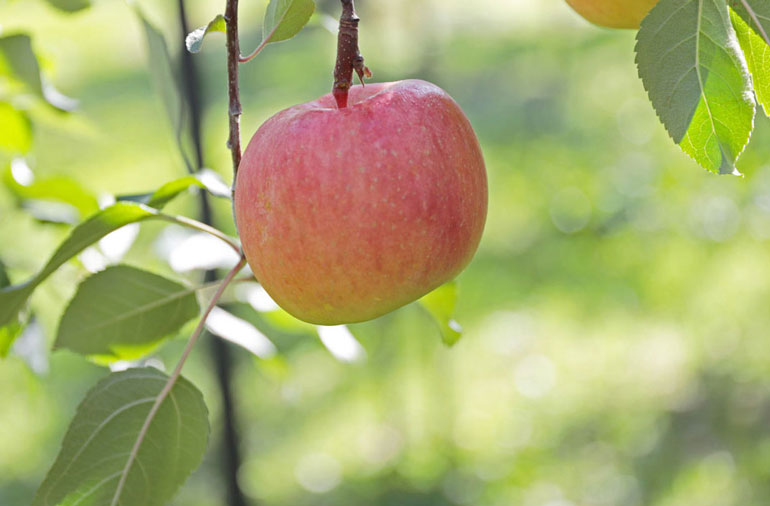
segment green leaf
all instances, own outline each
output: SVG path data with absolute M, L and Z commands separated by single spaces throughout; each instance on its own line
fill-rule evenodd
M 198 28 L 187 35 L 185 42 L 187 50 L 192 53 L 198 53 L 201 49 L 205 36 L 212 32 L 217 32 L 226 33 L 226 22 L 224 16 L 220 14 L 216 16 L 213 20 L 206 25 Z
M 43 91 L 39 64 L 32 48 L 30 36 L 24 34 L 15 34 L 0 38 L 0 75 L 5 75 L 13 78 L 27 87 L 29 90 L 42 97 Z
M 78 211 L 81 219 L 91 215 L 99 210 L 98 202 L 95 196 L 72 178 L 62 177 L 54 177 L 39 179 L 35 179 L 27 184 L 23 184 L 18 181 L 9 167 L 7 167 L 2 178 L 5 185 L 14 195 L 18 199 L 22 201 L 29 200 L 38 200 L 62 202 L 72 206 Z
M 76 12 L 82 10 L 91 6 L 91 0 L 47 0 L 49 4 L 63 11 L 70 12 Z
M 160 31 L 155 28 L 145 17 L 140 10 L 136 8 L 136 15 L 140 18 L 144 31 L 147 44 L 149 69 L 154 84 L 160 94 L 173 128 L 178 147 L 188 169 L 192 169 L 192 165 L 189 160 L 188 151 L 183 138 L 183 128 L 187 114 L 184 101 L 181 94 L 180 84 L 174 69 L 171 56 L 165 39 Z
M 197 187 L 206 190 L 214 196 L 231 199 L 231 192 L 229 188 L 221 179 L 219 175 L 210 170 L 205 170 L 193 175 L 187 176 L 170 182 L 163 185 L 154 192 L 136 195 L 131 195 L 119 196 L 118 200 L 130 201 L 142 203 L 160 210 L 169 202 L 192 187 Z
M 431 315 L 439 329 L 441 334 L 442 340 L 446 345 L 451 346 L 458 342 L 462 335 L 462 330 L 457 322 L 452 319 L 454 313 L 457 300 L 457 283 L 453 281 L 441 286 L 419 299 L 418 303 Z
M 38 60 L 32 48 L 30 37 L 24 33 L 0 37 L 0 76 L 5 76 L 25 87 L 31 92 L 40 97 L 50 105 L 62 111 L 72 110 L 74 104 L 73 100 L 63 95 L 42 79 Z
M 132 449 L 151 409 L 168 379 L 164 373 L 151 368 L 140 368 L 111 374 L 99 382 L 86 396 L 79 406 L 63 440 L 59 454 L 34 498 L 33 506 L 105 506 L 109 505 L 132 506 L 163 506 L 169 501 L 194 469 L 200 464 L 207 444 L 209 430 L 207 409 L 201 393 L 188 381 L 180 376 L 161 405 L 134 455 Z
M 277 42 L 289 39 L 295 36 L 308 22 L 315 9 L 315 4 L 313 0 L 270 0 L 265 14 L 263 26 L 263 38 L 262 45 L 268 43 Z
M 127 203 L 123 202 L 113 205 L 99 212 L 75 228 L 70 235 L 59 247 L 40 272 L 25 283 L 0 289 L 0 329 L 15 320 L 19 312 L 24 306 L 27 300 L 38 285 L 63 264 L 86 248 L 111 232 L 125 225 L 158 216 L 158 211 L 139 204 Z
M 195 290 L 155 274 L 129 266 L 120 265 L 111 267 L 88 278 L 82 282 L 61 319 L 54 348 L 66 348 L 87 356 L 95 356 L 102 361 L 129 360 L 137 359 L 156 347 L 162 339 L 176 333 L 186 322 L 199 315 L 199 307 L 195 295 Z
M 643 21 L 637 36 L 636 59 L 640 76 L 659 117 L 674 141 L 704 168 L 718 173 L 739 174 L 734 164 L 748 142 L 752 130 L 755 107 L 748 70 L 732 27 L 726 2 L 722 0 L 661 0 Z
M 11 323 L 0 328 L 0 358 L 5 358 L 10 350 L 11 346 L 15 340 L 21 333 L 23 326 L 17 318 L 15 318 Z M 0 260 L 0 289 L 11 285 L 11 281 L 6 271 L 4 263 Z
M 21 333 L 24 327 L 18 319 L 14 319 L 11 323 L 3 327 L 0 327 L 0 358 L 4 358 L 7 357 L 11 347 L 15 340 Z
M 31 122 L 25 113 L 16 109 L 10 104 L 6 102 L 0 102 L 0 151 L 4 152 L 12 156 L 15 155 L 24 154 L 29 151 L 32 143 L 32 133 Z
M 3 288 L 8 286 L 11 285 L 10 277 L 8 276 L 5 265 L 1 260 L 0 263 L 0 288 Z
M 742 1 L 735 1 L 731 12 L 731 18 L 741 47 L 746 59 L 748 68 L 752 75 L 754 90 L 758 100 L 762 106 L 766 115 L 770 116 L 770 40 L 768 36 L 770 32 L 770 2 L 753 0 L 747 0 L 745 6 Z

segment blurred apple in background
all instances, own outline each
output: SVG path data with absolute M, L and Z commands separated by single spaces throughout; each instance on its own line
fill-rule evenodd
M 602 26 L 613 28 L 625 28 L 638 29 L 642 20 L 659 0 L 566 0 L 569 5 L 584 18 L 593 23 Z

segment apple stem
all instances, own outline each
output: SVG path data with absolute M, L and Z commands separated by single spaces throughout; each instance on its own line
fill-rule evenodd
M 364 64 L 364 59 L 359 50 L 358 41 L 358 26 L 360 19 L 356 14 L 353 0 L 341 0 L 342 6 L 342 13 L 340 19 L 338 35 L 337 58 L 334 73 L 334 83 L 332 92 L 339 109 L 347 107 L 348 92 L 352 84 L 354 70 L 357 74 L 362 85 L 364 85 L 364 79 L 372 76 L 371 71 Z
M 235 185 L 235 180 L 241 159 L 240 128 L 240 117 L 242 113 L 242 109 L 240 101 L 238 68 L 239 66 L 240 52 L 238 30 L 238 0 L 227 0 L 225 13 L 226 27 L 226 40 L 229 108 L 229 134 L 227 145 L 231 152 L 233 167 L 233 189 Z

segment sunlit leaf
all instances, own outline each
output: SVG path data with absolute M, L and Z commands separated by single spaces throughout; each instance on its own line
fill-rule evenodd
M 12 345 L 22 332 L 23 326 L 16 317 L 12 322 L 0 328 L 0 358 L 6 358 Z
M 343 362 L 360 362 L 366 360 L 366 352 L 363 347 L 351 332 L 346 325 L 338 325 L 334 326 L 317 326 L 318 336 L 323 344 L 335 358 Z
M 205 170 L 196 174 L 184 177 L 165 184 L 153 192 L 135 195 L 129 195 L 119 196 L 117 200 L 126 200 L 146 204 L 157 209 L 161 209 L 169 202 L 184 192 L 192 188 L 200 188 L 205 190 L 215 196 L 225 198 L 231 198 L 231 193 L 229 187 L 225 184 L 217 174 L 209 170 Z
M 748 141 L 752 130 L 755 107 L 749 73 L 731 24 L 726 2 L 714 0 L 661 0 L 644 20 L 637 36 L 636 59 L 640 76 L 659 117 L 674 141 L 704 168 L 718 173 L 737 174 L 735 163 Z
M 453 281 L 440 286 L 417 301 L 433 318 L 440 331 L 442 340 L 446 345 L 451 346 L 455 344 L 461 337 L 461 328 L 456 321 L 452 319 L 454 313 L 457 300 L 457 283 Z
M 219 307 L 214 307 L 208 317 L 205 324 L 208 331 L 217 336 L 241 347 L 261 358 L 269 358 L 276 354 L 276 347 L 267 337 L 248 321 L 237 317 L 225 310 Z
M 47 178 L 34 178 L 31 171 L 25 167 L 29 177 L 21 183 L 9 166 L 3 173 L 3 182 L 16 198 L 23 202 L 27 200 L 40 200 L 60 202 L 70 205 L 77 210 L 81 220 L 99 210 L 97 198 L 73 178 L 56 176 Z M 21 168 L 18 164 L 20 161 L 16 160 L 16 173 Z
M 32 141 L 32 133 L 31 122 L 24 112 L 16 109 L 10 104 L 6 102 L 0 102 L 0 151 L 8 154 L 12 156 L 26 153 L 30 149 Z
M 226 22 L 224 16 L 218 15 L 206 25 L 198 28 L 187 35 L 185 42 L 187 50 L 192 53 L 198 53 L 201 49 L 204 39 L 208 33 L 217 32 L 226 33 Z
M 24 283 L 0 289 L 0 329 L 14 320 L 36 287 L 57 269 L 88 246 L 94 243 L 109 233 L 125 225 L 158 216 L 158 211 L 139 204 L 127 203 L 118 203 L 99 212 L 75 228 L 70 235 L 59 247 L 40 272 Z
M 54 348 L 65 348 L 89 356 L 96 356 L 104 360 L 133 360 L 143 355 L 158 344 L 160 340 L 175 333 L 188 321 L 198 315 L 199 309 L 193 289 L 155 274 L 129 266 L 121 265 L 112 267 L 91 276 L 81 283 L 75 295 L 63 314 L 59 327 Z
M 61 110 L 70 110 L 75 104 L 74 100 L 64 96 L 43 79 L 41 75 L 38 60 L 33 50 L 30 37 L 25 34 L 14 34 L 0 38 L 0 76 L 5 76 L 24 86 L 28 90 L 41 98 L 54 107 Z
M 732 3 L 731 18 L 753 79 L 753 85 L 758 101 L 762 105 L 766 115 L 770 116 L 770 37 L 770 2 L 753 0 L 746 0 L 746 4 L 739 0 Z M 746 9 L 747 4 L 750 10 Z
M 293 37 L 307 24 L 311 17 L 315 8 L 315 4 L 313 0 L 271 0 L 266 10 L 264 19 L 263 30 L 263 43 L 268 43 L 277 42 L 289 39 Z
M 87 8 L 91 6 L 91 0 L 47 0 L 49 4 L 63 11 L 70 12 L 76 12 Z
M 202 460 L 209 434 L 208 413 L 202 395 L 189 381 L 180 377 L 161 404 L 136 453 L 132 451 L 146 418 L 168 378 L 164 373 L 152 368 L 141 368 L 112 373 L 97 384 L 80 404 L 65 436 L 58 456 L 34 498 L 33 506 L 103 506 L 107 505 L 136 506 L 164 506 Z

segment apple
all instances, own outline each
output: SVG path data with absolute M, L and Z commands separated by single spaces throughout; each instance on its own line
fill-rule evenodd
M 435 85 L 418 79 L 351 87 L 347 107 L 338 109 L 332 94 L 279 112 L 259 127 L 246 148 L 237 175 L 234 192 L 234 215 L 247 261 L 259 282 L 280 306 L 299 319 L 316 324 L 330 325 L 371 320 L 417 299 L 456 276 L 469 263 L 479 243 L 485 223 L 487 207 L 487 180 L 481 149 L 467 117 L 448 94 Z
M 595 24 L 612 28 L 627 28 L 638 29 L 642 20 L 658 2 L 658 0 L 566 0 L 571 7 L 584 18 Z

